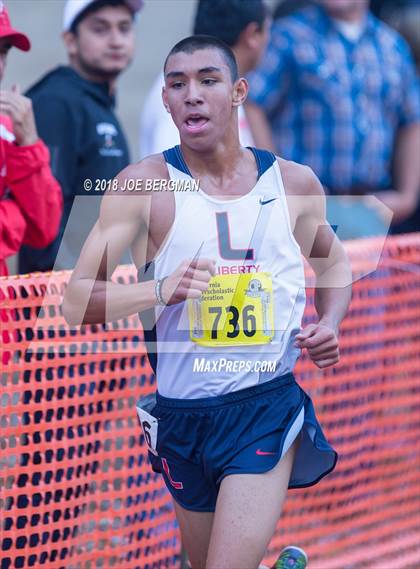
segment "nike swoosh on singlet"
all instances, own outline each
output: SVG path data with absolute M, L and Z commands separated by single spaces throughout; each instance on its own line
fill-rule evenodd
M 273 198 L 266 200 L 263 201 L 262 198 L 260 198 L 259 203 L 262 205 L 264 205 L 276 200 L 277 199 L 279 198 Z
M 256 452 L 256 454 L 260 456 L 273 455 L 277 454 L 276 452 L 272 452 L 262 451 L 261 449 L 257 449 Z

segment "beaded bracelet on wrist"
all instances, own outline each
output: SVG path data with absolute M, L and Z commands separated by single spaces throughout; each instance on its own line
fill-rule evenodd
M 155 290 L 156 299 L 157 299 L 159 305 L 164 306 L 167 304 L 163 298 L 162 293 L 162 286 L 167 277 L 163 277 L 165 278 L 159 279 L 156 281 Z

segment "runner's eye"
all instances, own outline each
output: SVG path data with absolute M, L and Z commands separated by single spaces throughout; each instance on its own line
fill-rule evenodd
M 181 82 L 179 81 L 171 84 L 171 88 L 178 89 L 180 89 L 184 84 Z
M 205 85 L 212 85 L 216 83 L 217 81 L 216 79 L 210 78 L 206 78 L 202 80 L 202 83 Z

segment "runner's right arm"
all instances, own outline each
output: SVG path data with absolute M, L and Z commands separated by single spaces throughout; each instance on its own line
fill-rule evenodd
M 140 235 L 147 238 L 151 197 L 144 195 L 128 194 L 117 192 L 112 194 L 106 194 L 102 200 L 99 218 L 84 245 L 64 296 L 63 313 L 68 323 L 72 325 L 113 321 L 150 308 L 158 303 L 155 292 L 156 280 L 133 284 L 120 284 L 111 282 L 111 277 L 123 254 Z M 188 298 L 196 298 L 207 288 L 209 279 L 214 272 L 214 263 L 208 259 L 200 259 L 192 263 L 185 261 L 165 281 L 161 291 L 164 300 L 169 304 L 180 302 Z M 139 165 L 129 166 L 118 175 L 119 187 L 123 187 L 126 179 L 151 179 L 161 178 L 162 174 L 157 172 L 153 159 L 147 159 Z

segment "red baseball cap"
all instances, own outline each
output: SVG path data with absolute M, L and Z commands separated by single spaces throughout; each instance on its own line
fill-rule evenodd
M 11 27 L 9 16 L 5 6 L 2 0 L 0 0 L 0 39 L 6 38 L 10 41 L 11 45 L 23 51 L 29 51 L 31 45 L 29 40 L 27 36 Z

